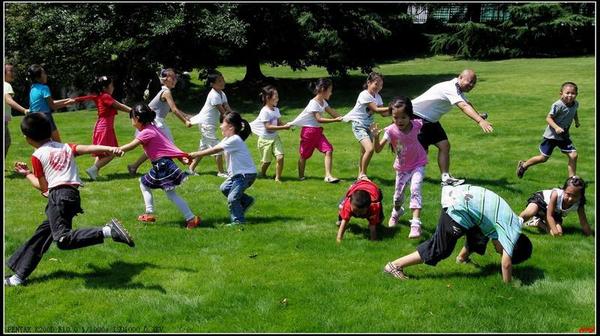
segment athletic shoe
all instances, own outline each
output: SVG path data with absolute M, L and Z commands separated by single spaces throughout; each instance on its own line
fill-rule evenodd
M 191 230 L 192 229 L 200 225 L 201 221 L 201 219 L 199 216 L 195 216 L 191 219 L 186 221 L 186 228 Z
M 517 167 L 516 173 L 518 178 L 522 178 L 523 177 L 526 170 L 526 168 L 524 166 L 524 161 L 519 161 Z
M 96 168 L 95 170 L 94 167 L 91 167 L 85 170 L 88 175 L 92 180 L 96 180 L 98 176 L 98 172 Z
M 330 183 L 336 183 L 340 182 L 340 179 L 333 177 L 325 177 L 324 180 L 325 182 Z
M 540 225 L 540 218 L 536 216 L 535 216 L 531 218 L 531 219 L 524 223 L 525 226 L 532 227 L 539 227 Z
M 388 262 L 384 268 L 384 272 L 389 274 L 395 277 L 396 278 L 404 280 L 404 279 L 408 279 L 408 276 L 405 275 L 402 269 L 403 268 L 398 268 L 395 266 L 390 262 Z
M 451 176 L 451 175 L 447 175 L 449 176 L 444 180 L 442 180 L 441 185 L 444 186 L 457 186 L 462 184 L 466 181 L 463 179 L 457 179 Z
M 25 281 L 18 283 L 11 279 L 10 275 L 9 277 L 4 277 L 4 286 L 8 287 L 12 287 L 21 286 L 25 285 Z
M 298 181 L 302 181 L 306 180 L 306 177 L 305 176 L 297 178 L 300 180 Z
M 397 225 L 399 218 L 403 215 L 405 211 L 402 205 L 398 211 L 394 210 L 396 209 L 392 210 L 392 213 L 388 222 L 388 226 L 390 227 L 394 227 Z
M 411 222 L 410 228 L 411 228 L 408 238 L 412 239 L 417 238 L 419 238 L 421 234 L 421 224 L 420 220 L 417 219 L 417 220 L 414 219 L 409 221 Z
M 138 216 L 138 221 L 147 222 L 154 222 L 156 221 L 156 217 L 152 214 L 146 213 L 143 214 Z
M 136 246 L 135 245 L 130 235 L 126 229 L 122 225 L 118 220 L 113 218 L 107 225 L 111 230 L 111 234 L 113 241 L 124 243 L 132 247 Z
M 233 227 L 242 225 L 243 223 L 237 220 L 234 221 L 228 224 L 225 224 L 225 227 Z
M 228 174 L 223 172 L 219 172 L 218 174 L 217 172 L 217 176 L 223 178 L 228 178 L 229 176 Z
M 129 174 L 131 175 L 129 176 L 135 176 L 137 173 L 137 169 L 133 168 L 131 165 L 127 165 L 127 169 Z

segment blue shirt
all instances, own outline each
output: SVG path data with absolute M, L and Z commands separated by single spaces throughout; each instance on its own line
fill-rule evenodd
M 50 97 L 51 95 L 49 87 L 47 85 L 38 83 L 34 83 L 31 87 L 30 94 L 30 112 L 38 112 L 51 113 L 51 109 L 47 101 L 47 97 Z
M 442 206 L 446 208 L 447 214 L 457 223 L 464 228 L 469 229 L 478 226 L 485 236 L 499 241 L 508 255 L 512 256 L 514 248 L 521 231 L 522 219 L 515 214 L 506 201 L 496 194 L 489 190 L 481 187 L 466 184 L 455 187 L 444 187 L 442 194 Z

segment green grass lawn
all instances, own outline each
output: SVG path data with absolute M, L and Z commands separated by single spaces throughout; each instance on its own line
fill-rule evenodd
M 325 133 L 334 147 L 334 174 L 344 180 L 336 185 L 323 183 L 323 155 L 316 152 L 306 166 L 307 181 L 297 181 L 299 130 L 280 132 L 286 152 L 283 184 L 260 178 L 247 192 L 257 200 L 247 216 L 249 223 L 241 228 L 222 227 L 229 221 L 225 196 L 220 193 L 214 160 L 206 157 L 198 167 L 199 172 L 177 190 L 203 220 L 203 227 L 190 231 L 184 229 L 182 216 L 161 191 L 154 192 L 157 223 L 145 224 L 135 220 L 144 209 L 137 179 L 129 177 L 125 166 L 140 155 L 140 148 L 102 168 L 100 181 L 89 181 L 84 171 L 94 161 L 90 155 L 76 158 L 85 187 L 80 189 L 84 213 L 74 219 L 74 228 L 103 225 L 111 217 L 119 218 L 135 237 L 135 249 L 107 240 L 105 244 L 69 252 L 52 246 L 24 287 L 4 289 L 5 332 L 317 332 L 480 332 L 576 332 L 596 325 L 595 238 L 582 236 L 576 213 L 565 218 L 565 235 L 559 239 L 525 228 L 535 247 L 531 259 L 514 267 L 514 283 L 502 284 L 498 255 L 489 246 L 485 256 L 473 256 L 479 267 L 454 263 L 455 254 L 435 267 L 419 265 L 406 270 L 413 279 L 402 282 L 382 273 L 385 263 L 411 252 L 434 232 L 440 210 L 440 189 L 435 147 L 430 152 L 423 191 L 422 240 L 408 240 L 408 214 L 403 217 L 398 229 L 382 228 L 380 241 L 369 242 L 366 220 L 356 219 L 340 245 L 336 244 L 337 203 L 357 174 L 359 148 L 348 123 L 325 124 Z M 397 93 L 415 97 L 437 82 L 450 79 L 468 66 L 478 73 L 477 87 L 467 96 L 480 111 L 487 111 L 495 133 L 487 134 L 456 108 L 441 119 L 451 142 L 451 174 L 499 193 L 519 214 L 532 192 L 562 185 L 567 176 L 567 157 L 556 150 L 549 162 L 531 168 L 521 181 L 515 175 L 516 162 L 537 155 L 547 113 L 564 81 L 573 81 L 579 85 L 580 127 L 571 131 L 579 156 L 577 173 L 588 181 L 586 214 L 595 231 L 595 58 L 519 59 L 489 62 L 458 61 L 446 56 L 380 65 L 385 81 L 381 94 L 386 105 Z M 19 116 L 9 124 L 13 142 L 6 160 L 4 176 L 4 255 L 6 260 L 43 220 L 46 201 L 26 180 L 10 171 L 13 161 L 28 161 L 33 150 L 19 132 Z M 265 74 L 276 78 L 283 121 L 291 121 L 313 96 L 307 89 L 308 81 L 327 74 L 322 68 L 296 73 L 285 67 L 263 68 Z M 231 106 L 251 122 L 259 112 L 258 88 L 249 89 L 235 83 L 243 77 L 243 67 L 221 67 L 229 86 L 225 88 Z M 64 142 L 91 143 L 96 110 L 54 114 Z M 387 224 L 394 187 L 393 155 L 384 150 L 370 161 L 369 176 L 382 187 Z M 353 106 L 366 76 L 355 71 L 347 80 L 335 79 L 331 106 L 344 115 Z M 186 129 L 172 114 L 167 118 L 178 147 L 186 151 L 196 150 L 200 136 L 197 128 Z M 199 81 L 193 95 L 177 102 L 183 110 L 193 115 L 200 110 L 207 93 Z M 121 145 L 133 139 L 134 131 L 125 112 L 118 114 L 115 127 Z M 246 141 L 257 162 L 256 135 Z M 391 119 L 377 116 L 378 124 L 387 125 Z M 148 171 L 147 162 L 139 171 Z

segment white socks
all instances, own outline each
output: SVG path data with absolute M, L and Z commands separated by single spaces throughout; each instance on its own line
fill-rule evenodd
M 102 228 L 103 236 L 106 238 L 112 237 L 111 232 L 112 231 L 110 227 L 107 225 Z

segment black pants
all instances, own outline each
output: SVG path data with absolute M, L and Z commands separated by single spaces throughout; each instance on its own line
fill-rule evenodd
M 20 247 L 10 258 L 7 262 L 7 266 L 17 274 L 22 279 L 27 278 L 37 266 L 43 255 L 49 248 L 54 239 L 58 248 L 66 250 L 79 248 L 102 243 L 104 239 L 103 233 L 101 228 L 91 228 L 72 230 L 72 219 L 79 213 L 83 213 L 80 204 L 80 199 L 79 192 L 76 188 L 67 186 L 59 186 L 50 191 L 48 197 L 48 203 L 45 210 L 47 218 L 36 230 L 31 238 Z
M 436 230 L 432 237 L 418 246 L 417 249 L 422 260 L 426 264 L 434 266 L 440 261 L 449 257 L 453 251 L 459 238 L 466 234 L 466 240 L 465 247 L 471 252 L 475 252 L 481 255 L 485 253 L 486 246 L 489 240 L 482 232 L 478 225 L 468 230 L 457 223 L 446 213 L 446 209 L 442 209 Z

